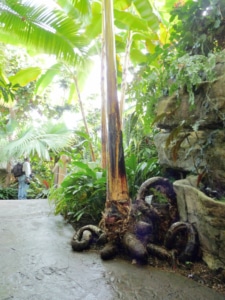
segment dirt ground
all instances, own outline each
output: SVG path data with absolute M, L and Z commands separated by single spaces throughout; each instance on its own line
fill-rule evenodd
M 179 274 L 183 276 L 199 283 L 212 289 L 217 291 L 225 296 L 225 270 L 220 270 L 214 271 L 209 269 L 205 263 L 201 261 L 193 263 L 193 264 L 190 263 L 186 266 L 181 264 L 175 267 L 171 267 L 167 262 L 158 260 L 157 258 L 150 258 L 149 260 L 149 264 L 156 268 L 161 270 L 165 270 Z

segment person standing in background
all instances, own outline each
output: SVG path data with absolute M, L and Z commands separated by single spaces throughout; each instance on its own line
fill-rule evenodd
M 24 161 L 23 166 L 23 170 L 24 174 L 18 177 L 18 199 L 20 200 L 27 199 L 27 191 L 29 187 L 31 175 L 31 169 L 30 162 L 29 158 L 25 158 Z

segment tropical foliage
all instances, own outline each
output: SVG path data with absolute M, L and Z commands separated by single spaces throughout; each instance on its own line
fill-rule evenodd
M 2 141 L 2 147 L 1 151 L 3 159 L 8 158 L 19 158 L 25 155 L 31 157 L 35 155 L 35 154 L 44 159 L 49 161 L 50 157 L 49 148 L 54 153 L 56 153 L 63 148 L 71 145 L 72 143 L 71 133 L 68 129 L 64 124 L 53 124 L 49 123 L 39 127 L 28 126 L 22 130 L 14 130 L 14 139 L 7 143 L 5 143 L 5 136 L 3 136 Z
M 175 44 L 176 50 L 193 55 L 201 54 L 206 55 L 215 51 L 224 49 L 225 44 L 224 44 L 225 22 L 224 23 L 225 4 L 224 0 L 200 0 L 196 1 L 189 0 L 185 1 L 178 1 L 174 9 L 171 13 L 171 20 L 176 18 L 177 20 L 176 24 L 173 26 L 172 37 L 172 41 L 178 41 L 180 42 Z
M 55 54 L 60 59 L 69 61 L 72 63 L 76 62 L 79 52 L 75 53 L 73 48 L 76 47 L 76 49 L 82 51 L 87 42 L 81 34 L 81 21 L 77 21 L 75 18 L 65 14 L 61 9 L 59 9 L 54 1 L 48 1 L 52 5 L 46 5 L 38 1 L 30 1 L 16 2 L 12 0 L 7 0 L 2 2 L 0 7 L 1 13 L 1 23 L 0 38 L 2 42 L 9 43 L 16 45 L 26 45 L 28 48 L 33 49 L 40 53 Z
M 17 185 L 15 184 L 10 187 L 6 188 L 0 188 L 0 199 L 3 200 L 13 199 L 17 199 L 18 189 L 17 190 Z
M 211 1 L 173 0 L 166 1 L 134 0 L 114 0 L 115 44 L 118 88 L 122 91 L 124 86 L 124 72 L 126 70 L 128 83 L 125 93 L 125 104 L 122 110 L 123 120 L 123 144 L 125 152 L 126 170 L 130 196 L 133 200 L 140 184 L 149 177 L 161 174 L 162 171 L 157 162 L 157 155 L 153 140 L 156 130 L 153 126 L 155 119 L 155 107 L 159 98 L 166 95 L 177 94 L 178 106 L 181 89 L 186 88 L 189 94 L 190 105 L 194 104 L 194 93 L 202 83 L 214 79 L 212 71 L 215 63 L 214 53 L 223 49 L 224 23 L 224 0 Z M 54 62 L 47 70 L 37 69 L 39 73 L 29 84 L 21 89 L 22 81 L 11 81 L 10 73 L 0 79 L 0 91 L 5 101 L 17 100 L 17 107 L 23 106 L 18 100 L 28 87 L 32 95 L 32 106 L 37 107 L 43 96 L 43 106 L 49 96 L 48 89 L 58 75 L 64 77 L 62 83 L 66 86 L 68 105 L 78 100 L 79 89 L 83 88 L 85 78 L 90 69 L 90 63 L 95 55 L 100 55 L 101 49 L 102 17 L 102 1 L 49 1 L 44 2 L 6 0 L 0 4 L 0 42 L 19 46 L 25 46 L 30 53 L 46 53 L 54 57 Z M 99 111 L 95 111 L 85 117 L 91 134 L 85 133 L 85 124 L 80 125 L 75 135 L 76 140 L 71 147 L 69 135 L 59 124 L 53 129 L 25 127 L 20 133 L 16 130 L 16 137 L 6 148 L 9 156 L 22 155 L 25 146 L 34 157 L 37 155 L 49 160 L 51 150 L 56 154 L 61 148 L 55 134 L 61 129 L 62 144 L 69 147 L 70 157 L 77 156 L 71 164 L 69 175 L 58 189 L 51 189 L 51 198 L 56 201 L 58 213 L 62 212 L 66 217 L 78 219 L 84 214 L 92 214 L 95 208 L 98 218 L 102 207 L 94 196 L 98 194 L 100 203 L 106 191 L 104 182 L 95 177 L 95 172 L 88 167 L 87 161 L 91 160 L 91 151 L 88 147 L 92 142 L 98 166 L 100 163 L 100 133 Z M 13 123 L 7 121 L 7 111 L 1 121 L 9 128 Z M 78 173 L 77 158 L 86 164 L 81 166 Z M 19 110 L 15 113 L 19 120 Z M 52 142 L 49 138 L 53 134 Z M 56 108 L 52 109 L 53 115 Z M 17 74 L 18 68 L 13 76 Z M 83 199 L 81 204 L 79 198 Z
M 98 167 L 91 168 L 88 164 L 85 164 L 76 160 L 72 160 L 70 167 L 71 170 L 66 177 L 60 187 L 56 189 L 53 187 L 50 192 L 49 199 L 54 200 L 56 207 L 55 213 L 61 213 L 65 218 L 71 222 L 79 221 L 81 218 L 87 220 L 91 223 L 97 224 L 101 217 L 101 213 L 104 209 L 106 193 L 106 171 Z

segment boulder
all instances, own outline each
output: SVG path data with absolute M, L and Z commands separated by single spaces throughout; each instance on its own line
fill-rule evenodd
M 225 179 L 225 131 L 220 129 L 216 130 L 211 130 L 207 130 L 197 131 L 196 132 L 192 131 L 181 132 L 168 144 L 171 134 L 170 132 L 161 132 L 156 135 L 154 139 L 158 154 L 160 164 L 166 168 L 171 168 L 188 173 L 199 174 L 206 170 L 207 170 L 207 185 L 219 191 L 217 193 L 224 193 Z
M 155 144 L 157 149 L 159 161 L 162 166 L 179 170 L 187 172 L 196 172 L 194 161 L 194 159 L 198 159 L 198 167 L 203 169 L 206 164 L 206 158 L 201 156 L 201 160 L 199 156 L 202 152 L 201 145 L 205 143 L 205 134 L 203 131 L 198 133 L 192 132 L 188 132 L 188 136 L 183 139 L 183 137 L 187 134 L 182 132 L 176 136 L 176 139 L 174 139 L 169 142 L 171 134 L 170 132 L 161 132 L 156 135 L 154 139 Z M 179 147 L 177 146 L 179 142 Z
M 215 201 L 215 199 L 208 197 L 196 187 L 197 177 L 192 176 L 182 180 L 176 180 L 173 185 L 177 196 L 177 203 L 181 221 L 188 222 L 194 226 L 198 233 L 201 252 L 203 261 L 207 264 L 209 268 L 215 270 L 220 268 L 225 269 L 225 201 Z

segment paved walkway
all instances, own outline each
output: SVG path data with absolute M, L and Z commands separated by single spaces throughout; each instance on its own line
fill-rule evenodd
M 125 261 L 117 259 L 105 262 L 101 260 L 99 254 L 92 251 L 79 253 L 71 251 L 70 240 L 74 232 L 70 225 L 66 224 L 61 216 L 54 216 L 47 200 L 0 200 L 0 300 L 72 300 L 119 300 L 145 300 L 149 299 L 162 300 L 176 299 L 185 300 L 215 300 L 225 299 L 222 295 L 189 279 L 170 272 L 163 272 L 147 266 L 137 266 Z

